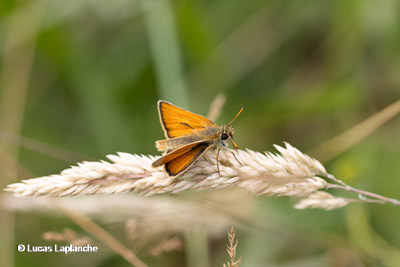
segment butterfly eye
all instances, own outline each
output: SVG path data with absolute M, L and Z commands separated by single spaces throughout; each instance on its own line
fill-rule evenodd
M 228 134 L 226 133 L 222 133 L 221 135 L 221 139 L 224 140 L 228 139 Z

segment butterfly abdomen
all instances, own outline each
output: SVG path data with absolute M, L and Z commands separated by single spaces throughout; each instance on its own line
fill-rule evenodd
M 218 136 L 219 129 L 216 127 L 211 127 L 207 129 L 202 131 L 200 131 L 200 130 L 191 135 L 163 140 L 156 141 L 156 147 L 158 151 L 169 151 L 174 150 L 181 147 L 194 142 L 200 141 L 205 139 L 209 139 L 210 136 L 211 137 L 215 140 Z
M 181 147 L 189 143 L 198 142 L 196 141 L 202 140 L 195 136 L 185 136 L 187 137 L 182 137 L 156 141 L 156 147 L 158 151 L 168 151 L 176 149 Z

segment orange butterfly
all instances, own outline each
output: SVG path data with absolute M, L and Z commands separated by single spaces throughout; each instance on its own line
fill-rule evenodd
M 239 147 L 233 140 L 234 130 L 231 124 L 243 110 L 243 107 L 228 125 L 219 126 L 210 120 L 200 115 L 187 111 L 161 99 L 158 103 L 158 108 L 160 120 L 162 126 L 167 140 L 156 141 L 156 148 L 160 151 L 165 151 L 164 155 L 151 164 L 155 168 L 164 165 L 166 173 L 170 176 L 176 176 L 181 174 L 187 170 L 201 155 L 211 148 L 213 149 L 217 148 L 217 167 L 219 172 L 218 161 L 219 150 L 228 146 L 227 139 L 231 142 L 235 149 Z

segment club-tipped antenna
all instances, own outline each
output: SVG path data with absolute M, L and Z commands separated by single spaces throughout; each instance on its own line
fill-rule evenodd
M 242 107 L 237 114 L 228 125 L 231 125 L 236 118 L 240 115 L 244 108 Z

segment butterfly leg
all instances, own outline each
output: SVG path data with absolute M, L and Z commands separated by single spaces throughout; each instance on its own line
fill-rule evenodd
M 219 159 L 218 161 L 220 149 L 218 146 L 217 151 L 217 157 L 216 155 L 217 166 L 218 174 L 220 174 L 219 167 Z
M 236 157 L 234 152 L 230 151 L 236 160 L 241 166 L 243 164 L 236 158 L 238 157 Z M 237 149 L 235 148 L 236 153 L 237 151 Z
M 232 138 L 230 138 L 230 140 L 236 152 L 238 151 L 238 145 L 234 142 Z M 234 157 L 240 165 L 242 165 L 241 162 L 240 162 L 232 151 L 230 151 L 233 155 Z M 239 112 L 238 114 L 240 114 L 240 112 L 244 109 L 242 108 Z

